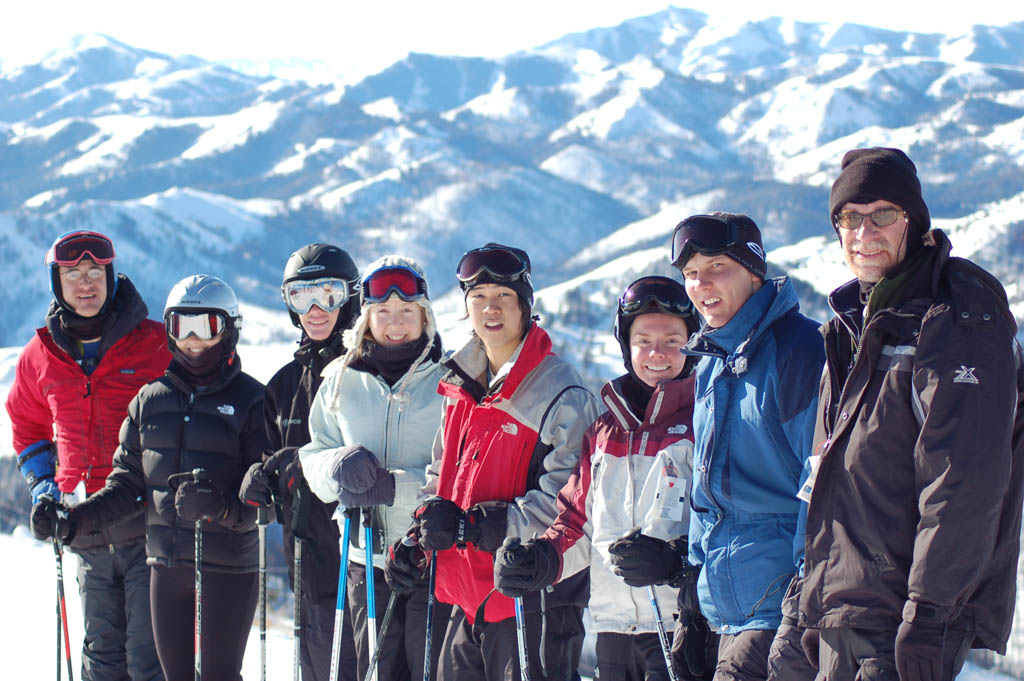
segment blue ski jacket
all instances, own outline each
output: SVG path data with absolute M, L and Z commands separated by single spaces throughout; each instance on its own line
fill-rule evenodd
M 689 340 L 685 353 L 703 357 L 698 365 L 694 416 L 695 448 L 689 552 L 690 562 L 701 567 L 697 588 L 701 609 L 714 629 L 723 634 L 775 629 L 781 624 L 781 602 L 787 586 L 802 561 L 804 541 L 798 487 L 806 476 L 804 465 L 811 454 L 819 384 L 825 357 L 817 323 L 800 314 L 796 291 L 785 276 L 767 280 L 726 325 L 717 329 L 705 327 Z

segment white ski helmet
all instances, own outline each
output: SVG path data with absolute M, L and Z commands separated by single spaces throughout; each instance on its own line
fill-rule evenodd
M 242 320 L 236 295 L 231 287 L 221 279 L 213 275 L 199 274 L 187 277 L 176 283 L 169 293 L 164 309 L 163 317 L 166 329 L 169 322 L 169 315 L 173 312 L 215 312 L 223 314 L 227 319 L 224 341 L 230 349 L 235 347 Z

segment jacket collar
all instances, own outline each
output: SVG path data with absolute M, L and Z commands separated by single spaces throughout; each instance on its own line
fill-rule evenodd
M 487 358 L 483 342 L 475 335 L 464 347 L 442 363 L 449 371 L 438 385 L 438 392 L 446 397 L 470 399 L 478 403 L 491 393 L 481 382 L 487 371 Z M 519 353 L 502 383 L 497 387 L 496 396 L 506 399 L 510 397 L 529 373 L 548 355 L 552 354 L 550 337 L 534 322 L 517 352 Z
M 908 262 L 909 268 L 900 268 L 896 276 L 904 278 L 898 283 L 888 275 L 875 285 L 868 303 L 868 308 L 875 312 L 896 307 L 901 303 L 918 298 L 934 299 L 939 293 L 943 269 L 949 259 L 952 246 L 947 236 L 940 229 L 932 229 L 923 236 L 924 248 L 917 251 L 909 257 L 921 261 L 916 264 Z M 860 284 L 855 278 L 835 289 L 828 297 L 829 306 L 841 322 L 854 337 L 859 337 L 864 315 L 864 306 L 860 297 Z M 883 295 L 886 302 L 874 309 Z
M 712 355 L 723 359 L 728 358 L 735 364 L 735 373 L 740 374 L 746 370 L 746 357 L 757 344 L 758 340 L 770 329 L 773 323 L 786 314 L 799 309 L 799 302 L 794 288 L 786 275 L 766 280 L 725 326 L 713 329 L 705 325 L 691 337 L 685 348 L 685 355 Z
M 692 406 L 695 399 L 694 393 L 696 377 L 695 373 L 691 373 L 688 377 L 659 383 L 649 401 L 644 414 L 640 415 L 635 413 L 623 395 L 623 383 L 628 380 L 634 380 L 628 375 L 621 376 L 605 384 L 601 391 L 602 400 L 621 427 L 628 431 L 633 431 L 643 426 L 655 426 L 667 416 Z
M 100 359 L 118 341 L 129 334 L 147 317 L 148 309 L 144 301 L 131 281 L 125 274 L 119 274 L 117 292 L 106 314 L 108 318 L 100 337 L 100 346 L 98 355 Z M 78 342 L 67 336 L 60 328 L 60 316 L 63 310 L 54 300 L 49 307 L 45 321 L 45 327 L 56 344 L 70 355 L 76 357 L 75 347 Z

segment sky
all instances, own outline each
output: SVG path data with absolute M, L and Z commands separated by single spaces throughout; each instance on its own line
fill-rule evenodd
M 806 21 L 849 21 L 899 30 L 957 33 L 976 23 L 997 25 L 1024 20 L 1024 3 L 989 0 L 945 4 L 939 12 L 933 4 L 916 1 L 862 0 L 856 3 L 824 3 L 819 0 L 778 0 L 774 2 L 696 0 L 686 3 L 651 0 L 520 0 L 499 3 L 491 0 L 377 0 L 368 3 L 349 0 L 248 0 L 178 0 L 162 3 L 115 0 L 53 0 L 43 3 L 7 3 L 0 27 L 0 70 L 39 60 L 80 33 L 103 33 L 130 45 L 172 55 L 193 54 L 210 60 L 226 62 L 313 61 L 340 75 L 366 75 L 380 70 L 412 51 L 438 54 L 495 57 L 536 46 L 570 32 L 615 25 L 628 18 L 655 13 L 670 5 L 695 8 L 717 18 L 727 11 L 729 19 L 757 19 L 772 15 Z

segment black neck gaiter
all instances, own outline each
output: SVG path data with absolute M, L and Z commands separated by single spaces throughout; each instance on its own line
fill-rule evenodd
M 203 387 L 209 385 L 220 373 L 225 363 L 229 360 L 232 353 L 228 351 L 224 342 L 220 342 L 197 355 L 184 352 L 175 345 L 172 348 L 172 354 L 181 371 L 181 377 L 194 387 Z
M 353 368 L 366 371 L 383 378 L 391 388 L 407 373 L 412 364 L 422 353 L 429 339 L 424 333 L 419 339 L 396 346 L 387 346 L 381 345 L 368 338 L 364 339 L 363 353 L 361 357 L 352 363 Z
M 61 331 L 74 340 L 87 341 L 101 337 L 110 318 L 109 310 L 91 317 L 83 317 L 67 309 L 61 309 L 58 313 L 58 321 Z

